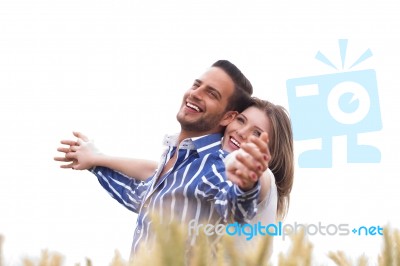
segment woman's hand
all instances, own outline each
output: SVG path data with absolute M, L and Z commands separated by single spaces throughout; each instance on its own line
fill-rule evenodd
M 227 159 L 226 166 L 226 170 L 227 178 L 231 181 L 239 186 L 243 190 L 248 190 L 252 189 L 264 172 L 268 167 L 269 162 L 271 159 L 271 157 L 268 145 L 269 140 L 268 135 L 265 131 L 259 138 L 251 137 L 249 143 L 243 143 L 238 151 L 232 153 L 231 157 Z

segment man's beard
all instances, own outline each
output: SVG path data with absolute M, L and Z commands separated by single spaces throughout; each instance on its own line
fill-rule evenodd
M 202 117 L 199 119 L 195 121 L 187 121 L 183 118 L 181 118 L 178 113 L 177 117 L 177 121 L 178 120 L 181 126 L 182 130 L 193 132 L 193 131 L 198 132 L 207 132 L 215 128 L 219 125 L 220 121 L 224 114 L 222 114 L 212 118 L 208 118 Z

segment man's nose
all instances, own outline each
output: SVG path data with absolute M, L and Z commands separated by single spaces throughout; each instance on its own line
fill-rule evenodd
M 203 98 L 203 90 L 204 90 L 201 86 L 193 90 L 191 90 L 191 92 L 189 94 L 190 97 L 195 99 L 200 100 Z

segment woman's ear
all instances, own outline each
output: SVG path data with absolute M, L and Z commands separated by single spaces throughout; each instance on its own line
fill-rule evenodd
M 229 111 L 227 112 L 226 112 L 224 116 L 220 122 L 221 127 L 222 126 L 226 126 L 233 121 L 238 114 L 238 112 L 236 111 Z

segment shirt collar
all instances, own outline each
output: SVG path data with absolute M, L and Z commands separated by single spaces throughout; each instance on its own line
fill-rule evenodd
M 213 133 L 215 134 L 210 134 L 202 136 L 189 138 L 183 140 L 180 146 L 180 149 L 185 149 L 196 150 L 200 156 L 205 153 L 210 153 L 221 149 L 221 145 L 222 133 Z M 164 138 L 163 144 L 169 146 L 177 146 L 178 136 L 180 134 L 176 134 L 172 135 L 166 135 Z

